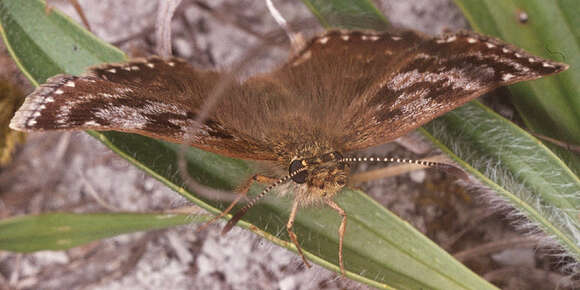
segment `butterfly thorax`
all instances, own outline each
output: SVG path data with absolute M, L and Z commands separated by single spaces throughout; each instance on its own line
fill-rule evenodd
M 322 201 L 325 199 L 332 199 L 347 183 L 350 170 L 349 166 L 345 163 L 341 162 L 342 156 L 339 152 L 335 151 L 308 158 L 295 158 L 290 164 L 289 170 L 290 174 L 298 173 L 292 176 L 292 181 L 299 185 L 302 190 L 298 190 L 298 196 L 300 203 L 304 206 Z

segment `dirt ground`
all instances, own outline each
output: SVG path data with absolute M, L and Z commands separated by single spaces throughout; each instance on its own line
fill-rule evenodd
M 0 252 L 0 289 L 365 289 L 369 286 L 348 280 L 319 266 L 306 270 L 296 254 L 274 245 L 250 232 L 237 228 L 224 237 L 219 234 L 224 223 L 218 223 L 196 234 L 194 225 L 145 233 L 130 234 L 92 243 L 66 251 L 23 254 Z M 365 183 L 361 187 L 375 199 L 421 231 L 480 275 L 504 289 L 562 289 L 573 288 L 568 276 L 558 270 L 558 260 L 536 246 L 536 239 L 518 233 L 511 225 L 513 221 L 505 218 L 507 212 L 490 206 L 484 197 L 455 183 L 455 179 L 434 170 L 419 170 L 412 173 Z M 10 165 L 0 169 L 0 218 L 52 211 L 85 212 L 107 211 L 106 205 L 124 211 L 161 211 L 189 204 L 186 200 L 111 152 L 101 144 L 83 132 L 30 134 L 26 144 L 18 148 Z M 195 66 L 206 68 L 224 68 L 243 57 L 246 50 L 260 42 L 260 36 L 279 28 L 261 1 L 193 1 L 183 1 L 173 21 L 173 42 L 175 55 L 185 58 Z M 119 46 L 131 56 L 153 54 L 157 1 L 143 0 L 107 0 L 103 1 L 79 1 L 95 34 L 107 41 Z M 453 1 L 441 0 L 432 1 L 424 0 L 401 1 L 383 1 L 377 4 L 391 22 L 401 26 L 433 34 L 469 27 Z M 419 158 L 437 153 L 414 132 L 399 142 L 372 148 L 369 152 Z M 11 63 L 3 48 L 0 57 L 0 77 L 7 78 L 27 93 L 33 89 Z M 274 1 L 284 16 L 291 20 L 311 17 L 301 1 Z M 266 71 L 284 58 L 285 48 L 274 48 L 270 57 L 262 60 L 261 69 Z M 80 19 L 68 1 L 50 1 L 51 5 L 60 9 L 75 19 Z M 513 112 L 508 104 L 493 103 L 504 111 Z M 360 166 L 358 170 L 368 170 L 376 167 Z

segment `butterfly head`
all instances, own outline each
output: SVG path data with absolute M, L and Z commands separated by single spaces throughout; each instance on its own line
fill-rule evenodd
M 292 181 L 300 185 L 306 185 L 306 190 L 304 194 L 307 195 L 307 200 L 319 200 L 323 198 L 331 198 L 347 184 L 350 169 L 347 163 L 341 162 L 343 158 L 339 152 L 335 151 L 308 158 L 295 158 L 291 163 L 289 167 L 289 171 Z

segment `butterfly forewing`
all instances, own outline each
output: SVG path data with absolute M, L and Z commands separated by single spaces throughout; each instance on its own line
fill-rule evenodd
M 332 136 L 343 151 L 361 149 L 388 142 L 477 97 L 500 86 L 537 78 L 565 70 L 567 65 L 543 59 L 495 39 L 470 32 L 443 35 L 436 38 L 429 38 L 414 32 L 374 33 L 334 31 L 313 39 L 308 46 L 277 73 L 299 96 L 316 100 L 322 98 L 340 118 L 331 113 L 327 116 L 333 120 L 323 120 L 339 129 L 341 136 Z M 315 82 L 321 84 L 310 91 Z M 298 73 L 306 75 L 299 79 Z
M 206 100 L 222 77 L 218 72 L 196 70 L 182 60 L 178 59 L 163 60 L 155 57 L 117 64 L 107 64 L 93 68 L 84 76 L 59 75 L 50 79 L 27 97 L 25 102 L 11 122 L 11 128 L 28 131 L 51 130 L 96 130 L 103 131 L 112 130 L 139 134 L 177 143 L 185 143 L 209 151 L 233 157 L 256 159 L 276 159 L 269 147 L 244 134 L 225 127 L 212 115 L 200 126 L 195 122 L 200 107 Z M 226 93 L 231 94 L 239 94 L 241 87 L 233 83 Z M 184 140 L 184 134 L 191 128 L 200 128 L 195 135 L 193 131 L 189 140 Z

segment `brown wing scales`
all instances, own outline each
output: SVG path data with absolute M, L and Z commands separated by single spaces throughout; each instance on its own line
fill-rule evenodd
M 200 126 L 196 125 L 196 119 L 199 109 L 221 77 L 219 73 L 199 71 L 179 59 L 163 60 L 155 57 L 117 64 L 108 64 L 90 69 L 88 74 L 79 77 L 67 75 L 54 76 L 27 97 L 24 104 L 10 123 L 12 128 L 26 131 L 51 130 L 91 130 L 106 131 L 111 130 L 139 134 L 177 143 L 186 143 L 205 150 L 228 156 L 248 159 L 273 160 L 277 158 L 266 144 L 225 126 L 213 115 Z M 188 140 L 184 140 L 185 133 L 194 126 L 199 127 L 200 131 Z
M 533 56 L 501 41 L 470 32 L 464 32 L 432 38 L 410 31 L 384 33 L 353 31 L 330 31 L 311 40 L 303 50 L 274 72 L 254 77 L 242 84 L 233 84 L 226 89 L 221 102 L 207 120 L 199 126 L 195 122 L 199 109 L 223 77 L 220 73 L 195 69 L 179 59 L 163 60 L 155 57 L 117 64 L 109 64 L 91 69 L 87 75 L 79 77 L 63 75 L 52 78 L 29 96 L 12 121 L 11 128 L 23 130 L 62 130 L 75 129 L 114 130 L 140 134 L 179 143 L 187 143 L 199 148 L 231 157 L 262 160 L 285 160 L 303 152 L 318 154 L 325 150 L 352 151 L 388 142 L 497 87 L 537 78 L 565 70 L 567 65 Z M 186 141 L 184 135 L 192 127 L 200 127 L 201 131 Z
M 473 99 L 500 86 L 537 78 L 565 70 L 567 65 L 537 57 L 501 41 L 471 32 L 463 32 L 431 38 L 409 31 L 389 33 L 344 32 L 333 31 L 313 39 L 305 49 L 273 75 L 297 95 L 310 100 L 324 99 L 327 109 L 313 112 L 325 112 L 327 118 L 318 121 L 336 130 L 328 130 L 330 139 L 334 139 L 335 148 L 345 151 L 361 149 L 388 142 Z

